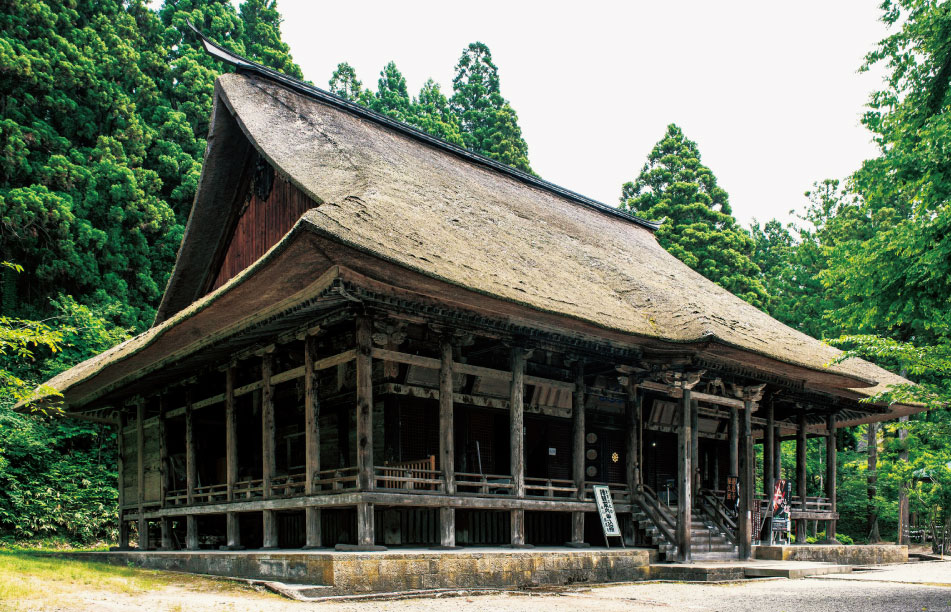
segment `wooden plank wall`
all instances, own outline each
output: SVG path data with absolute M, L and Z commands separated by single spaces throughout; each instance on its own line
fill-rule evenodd
M 263 255 L 287 233 L 307 210 L 316 206 L 314 202 L 292 184 L 276 175 L 268 197 L 263 200 L 256 195 L 252 188 L 250 198 L 246 207 L 239 218 L 234 232 L 211 287 L 210 291 L 220 287 Z

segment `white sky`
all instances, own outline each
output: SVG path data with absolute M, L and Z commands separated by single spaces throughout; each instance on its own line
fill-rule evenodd
M 349 61 L 365 85 L 376 89 L 376 80 L 386 61 L 395 60 L 414 95 L 430 76 L 450 94 L 453 69 L 464 46 L 478 39 L 489 46 L 500 72 L 502 92 L 518 113 L 533 169 L 545 179 L 614 206 L 623 182 L 634 178 L 668 123 L 677 123 L 699 146 L 703 159 L 729 193 L 735 215 L 744 226 L 752 219 L 789 218 L 788 210 L 804 205 L 804 193 L 816 179 L 844 177 L 876 152 L 859 120 L 869 92 L 878 87 L 881 76 L 856 74 L 864 54 L 887 33 L 879 20 L 878 0 L 774 2 L 526 2 L 482 0 L 475 2 L 315 2 L 311 0 L 279 0 L 283 35 L 306 78 L 324 89 L 338 61 Z

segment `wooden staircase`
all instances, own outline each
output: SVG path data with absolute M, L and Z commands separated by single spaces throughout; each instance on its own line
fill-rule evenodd
M 729 530 L 729 523 L 719 514 L 714 500 L 700 496 L 692 517 L 691 530 L 691 560 L 722 560 L 737 559 L 738 551 L 733 534 Z M 636 530 L 640 531 L 644 541 L 658 550 L 661 560 L 674 561 L 678 552 L 675 540 L 677 507 L 669 507 L 659 502 L 655 494 L 647 486 L 641 486 L 638 494 L 635 498 L 635 508 L 632 515 Z

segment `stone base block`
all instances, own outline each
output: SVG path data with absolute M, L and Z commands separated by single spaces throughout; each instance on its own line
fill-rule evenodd
M 647 549 L 468 549 L 437 551 L 398 551 L 362 552 L 285 550 L 277 551 L 184 551 L 65 553 L 66 557 L 157 569 L 276 581 L 293 584 L 322 585 L 330 588 L 320 590 L 327 595 L 393 592 L 426 589 L 511 588 L 579 583 L 602 583 L 646 580 L 650 578 L 650 555 Z
M 904 563 L 908 561 L 908 547 L 903 545 L 822 545 L 753 546 L 753 554 L 755 559 L 775 561 L 809 561 L 830 563 L 844 565 L 879 565 Z

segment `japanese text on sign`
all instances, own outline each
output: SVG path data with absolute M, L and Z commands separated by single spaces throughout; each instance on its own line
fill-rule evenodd
M 604 485 L 593 485 L 593 491 L 602 525 L 605 536 L 612 537 L 617 537 L 621 535 L 609 487 Z

